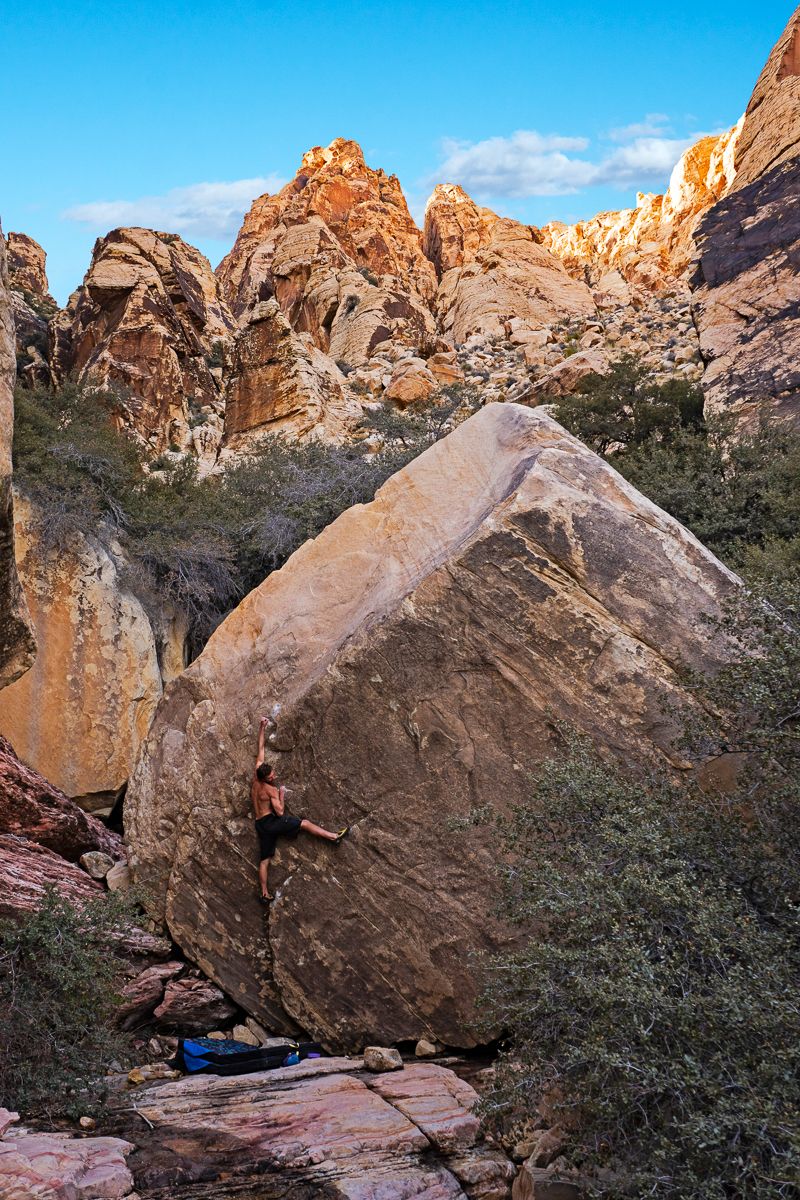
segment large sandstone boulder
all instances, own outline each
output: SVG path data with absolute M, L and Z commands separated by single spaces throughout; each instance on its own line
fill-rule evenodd
M 440 328 L 447 340 L 460 345 L 475 334 L 507 339 L 513 330 L 538 330 L 573 317 L 591 319 L 597 312 L 587 285 L 571 277 L 558 259 L 546 249 L 532 229 L 513 220 L 501 219 L 474 204 L 462 189 L 449 185 L 437 187 L 426 208 L 425 243 L 442 276 L 435 304 Z
M 698 260 L 692 283 L 694 316 L 706 369 L 702 382 L 710 411 L 732 410 L 746 422 L 767 413 L 800 421 L 800 158 L 800 13 L 797 9 L 775 47 L 759 79 L 747 109 L 736 150 L 734 187 L 707 213 L 696 233 Z
M 741 122 L 719 136 L 706 136 L 684 152 L 673 170 L 667 191 L 663 194 L 639 193 L 636 208 L 601 213 L 593 218 L 570 225 L 552 222 L 540 229 L 544 244 L 578 278 L 595 277 L 598 289 L 603 294 L 603 278 L 609 270 L 617 271 L 629 282 L 648 291 L 671 289 L 686 274 L 695 252 L 694 235 L 700 218 L 730 188 L 735 174 L 734 157 L 741 128 Z
M 126 1165 L 126 1158 L 134 1148 L 132 1143 L 105 1137 L 78 1138 L 62 1133 L 32 1131 L 11 1126 L 0 1138 L 0 1194 L 6 1200 L 122 1200 L 126 1197 L 137 1200 L 133 1193 L 133 1179 Z M 0 1120 L 3 1114 L 15 1121 L 18 1115 L 0 1109 Z
M 334 1200 L 468 1200 L 508 1200 L 513 1167 L 504 1156 L 484 1143 L 478 1118 L 471 1111 L 478 1098 L 472 1087 L 443 1067 L 413 1064 L 390 1076 L 364 1073 L 358 1060 L 335 1058 L 304 1062 L 292 1067 L 225 1079 L 199 1076 L 142 1088 L 111 1103 L 108 1122 L 115 1132 L 121 1132 L 137 1146 L 128 1163 L 142 1196 L 200 1197 L 258 1196 L 259 1200 L 324 1197 Z
M 166 624 L 158 637 L 148 614 L 120 577 L 120 563 L 99 544 L 78 535 L 56 555 L 43 547 L 35 510 L 21 498 L 17 505 L 17 557 L 39 649 L 34 665 L 24 676 L 0 692 L 0 733 L 10 740 L 20 757 L 60 789 L 90 809 L 107 807 L 127 778 L 138 746 L 147 731 L 162 690 L 162 672 L 182 665 L 182 628 Z
M 587 732 L 602 749 L 624 757 L 653 756 L 672 764 L 677 718 L 662 706 L 688 703 L 678 675 L 682 663 L 713 670 L 722 652 L 700 615 L 715 612 L 737 581 L 697 540 L 539 410 L 507 404 L 487 406 L 387 482 L 370 505 L 351 508 L 245 599 L 213 635 L 203 653 L 166 691 L 126 793 L 126 832 L 135 874 L 185 953 L 252 1015 L 272 1028 L 291 1028 L 291 1020 L 334 1045 L 386 1044 L 423 1035 L 446 1044 L 469 1045 L 484 1037 L 475 1014 L 476 977 L 470 954 L 506 946 L 509 934 L 496 923 L 491 893 L 496 850 L 485 829 L 455 833 L 451 823 L 479 805 L 504 807 L 527 799 L 526 769 L 557 745 L 553 723 L 559 719 Z M 273 748 L 278 773 L 291 785 L 290 808 L 333 826 L 350 821 L 353 833 L 339 848 L 308 839 L 283 847 L 273 871 L 277 897 L 266 918 L 255 893 L 256 843 L 247 801 L 258 718 L 278 698 L 284 706 L 281 732 Z
M 50 383 L 49 352 L 50 343 L 48 321 L 56 313 L 58 306 L 50 294 L 46 271 L 46 255 L 44 249 L 32 238 L 25 234 L 9 232 L 7 241 L 9 280 L 15 335 L 18 379 L 27 386 Z
M 14 388 L 16 372 L 14 327 L 9 296 L 5 241 L 0 228 L 0 689 L 17 679 L 32 663 L 35 648 L 34 639 L 24 598 L 19 582 L 15 560 L 13 502 L 11 483 L 11 454 L 14 412 Z
M 191 423 L 208 413 L 221 413 L 223 405 L 221 371 L 212 364 L 235 325 L 209 264 L 202 254 L 175 235 L 138 228 L 116 229 L 95 243 L 91 264 L 82 285 L 51 324 L 53 372 L 59 381 L 74 372 L 81 378 L 120 389 L 119 416 L 156 454 L 171 444 L 183 450 L 192 448 Z

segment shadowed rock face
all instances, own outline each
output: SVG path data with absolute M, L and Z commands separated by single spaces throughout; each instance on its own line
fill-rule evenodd
M 13 432 L 14 392 L 16 369 L 14 327 L 9 296 L 5 241 L 0 228 L 0 688 L 14 681 L 28 668 L 33 660 L 35 645 L 23 594 L 19 582 L 15 561 L 13 503 L 11 487 L 11 452 Z
M 122 419 L 156 452 L 173 443 L 182 448 L 191 444 L 190 412 L 216 416 L 222 411 L 221 382 L 208 363 L 213 344 L 226 339 L 235 325 L 206 258 L 175 235 L 137 228 L 116 229 L 96 242 L 91 264 L 83 283 L 50 326 L 53 339 L 52 368 L 58 381 L 75 371 L 80 378 L 117 386 L 134 397 L 132 402 L 121 404 Z
M 700 620 L 735 586 L 735 578 L 689 534 L 540 411 L 509 404 L 488 406 L 390 480 L 371 504 L 350 509 L 253 592 L 219 628 L 198 660 L 167 689 L 133 775 L 126 801 L 127 834 L 136 873 L 186 953 L 253 1015 L 286 1028 L 290 1018 L 336 1046 L 431 1036 L 445 1043 L 467 1045 L 478 1039 L 471 951 L 499 949 L 509 937 L 491 914 L 494 849 L 485 831 L 454 832 L 450 822 L 484 803 L 502 809 L 527 797 L 525 769 L 552 749 L 555 718 L 577 726 L 613 755 L 671 758 L 676 719 L 664 713 L 661 701 L 687 702 L 675 673 L 682 662 L 713 670 L 722 652 Z M 258 717 L 277 697 L 285 706 L 274 752 L 278 774 L 290 784 L 289 809 L 328 824 L 352 822 L 353 834 L 338 849 L 307 839 L 282 849 L 274 873 L 279 895 L 266 916 L 255 900 L 256 843 L 247 803 Z
M 800 8 L 792 16 L 763 69 L 747 108 L 735 152 L 735 178 L 730 193 L 706 214 L 696 232 L 698 259 L 692 282 L 693 314 L 706 367 L 702 383 L 711 411 L 734 411 L 747 423 L 767 414 L 800 421 L 800 49 Z

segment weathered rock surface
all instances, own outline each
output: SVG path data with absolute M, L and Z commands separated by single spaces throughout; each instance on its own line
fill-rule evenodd
M 133 1149 L 133 1144 L 119 1139 L 102 1137 L 77 1138 L 61 1133 L 41 1133 L 11 1126 L 0 1139 L 0 1194 L 4 1200 L 119 1200 L 129 1196 L 134 1200 L 132 1175 L 126 1165 L 126 1159 Z
M 800 7 L 791 16 L 783 33 L 774 47 L 756 84 L 745 113 L 744 123 L 735 153 L 735 185 L 737 189 L 745 188 L 767 172 L 783 164 L 787 164 L 800 155 Z
M 247 215 L 233 249 L 217 269 L 224 291 L 243 328 L 236 351 L 225 426 L 225 448 L 239 446 L 241 430 L 262 426 L 299 437 L 313 435 L 336 441 L 351 431 L 362 413 L 364 390 L 372 391 L 396 357 L 406 351 L 432 353 L 439 347 L 430 304 L 436 285 L 434 268 L 423 253 L 421 232 L 415 227 L 396 177 L 369 168 L 357 143 L 338 139 L 325 149 L 316 147 L 304 156 L 297 177 L 276 195 L 258 197 Z M 373 362 L 379 367 L 374 380 L 359 379 L 361 393 L 346 383 L 344 374 Z
M 203 978 L 196 976 L 170 980 L 166 985 L 162 1001 L 155 1009 L 153 1014 L 160 1027 L 166 1029 L 179 1029 L 185 1032 L 201 1033 L 229 1020 L 235 1015 L 236 1008 L 214 984 Z
M 162 1003 L 167 984 L 184 969 L 184 964 L 177 961 L 170 961 L 163 963 L 158 963 L 148 967 L 126 983 L 121 990 L 122 1001 L 116 1013 L 116 1019 L 122 1029 L 129 1030 L 134 1029 L 151 1019 L 156 1008 Z
M 247 322 L 236 341 L 224 423 L 224 451 L 239 451 L 264 434 L 281 433 L 297 439 L 311 434 L 332 441 L 342 441 L 361 415 L 361 407 L 346 398 L 343 389 L 344 378 L 333 361 L 317 349 L 308 337 L 295 334 L 274 299 L 256 305 L 248 314 Z
M 176 235 L 138 228 L 116 229 L 96 242 L 90 266 L 83 283 L 51 324 L 53 372 L 60 381 L 73 371 L 81 378 L 122 389 L 116 415 L 156 453 L 171 445 L 188 450 L 192 444 L 192 422 L 209 415 L 219 415 L 224 407 L 220 371 L 211 365 L 215 345 L 226 341 L 235 325 L 207 259 Z
M 132 1114 L 124 1096 L 119 1098 L 110 1126 L 137 1143 L 129 1162 L 141 1199 L 259 1195 L 259 1200 L 307 1200 L 319 1196 L 349 1200 L 424 1200 L 506 1200 L 513 1168 L 506 1158 L 482 1144 L 479 1123 L 469 1110 L 478 1098 L 472 1088 L 443 1067 L 412 1065 L 392 1076 L 373 1076 L 359 1070 L 360 1062 L 342 1058 L 300 1063 L 293 1067 L 230 1078 L 194 1077 L 136 1091 L 136 1108 L 151 1125 Z
M 78 905 L 103 894 L 103 886 L 78 867 L 38 843 L 21 836 L 0 832 L 0 917 L 21 917 L 39 907 L 46 887 L 52 887 L 72 904 Z
M 98 820 L 84 812 L 79 806 L 37 772 L 22 764 L 7 739 L 0 737 L 0 833 L 16 835 L 37 843 L 71 862 L 77 862 L 85 853 L 102 852 L 112 860 L 121 858 L 123 854 L 121 839 Z
M 591 375 L 605 375 L 609 368 L 609 357 L 602 349 L 589 349 L 577 352 L 551 368 L 538 380 L 525 400 L 535 404 L 540 403 L 547 397 L 573 394 L 577 389 L 581 382 Z
M 126 799 L 126 824 L 132 867 L 183 950 L 238 1003 L 271 1028 L 287 1029 L 289 1019 L 335 1046 L 427 1038 L 467 1046 L 478 1038 L 469 952 L 504 947 L 508 936 L 492 916 L 491 883 L 495 854 L 482 830 L 454 834 L 448 823 L 478 805 L 523 802 L 528 791 L 524 768 L 549 753 L 555 716 L 587 732 L 599 746 L 623 757 L 651 754 L 671 760 L 675 719 L 662 712 L 662 701 L 687 702 L 676 673 L 682 661 L 711 670 L 722 652 L 699 617 L 716 610 L 736 581 L 694 538 L 540 411 L 509 404 L 486 407 L 386 483 L 372 504 L 350 509 L 255 590 L 218 629 L 197 661 L 168 688 L 135 769 Z M 304 840 L 282 850 L 273 871 L 277 894 L 266 923 L 255 894 L 256 842 L 248 812 L 252 727 L 277 696 L 284 705 L 283 727 L 274 748 L 278 772 L 296 791 L 292 806 L 322 822 L 352 823 L 352 835 L 338 848 Z
M 694 236 L 699 219 L 731 187 L 735 174 L 734 159 L 742 122 L 721 135 L 705 137 L 685 151 L 674 168 L 667 191 L 663 195 L 639 193 L 636 208 L 601 213 L 589 220 L 570 225 L 554 221 L 540 229 L 544 244 L 579 279 L 590 278 L 604 305 L 609 283 L 607 272 L 616 271 L 627 281 L 647 291 L 661 291 L 671 287 L 687 272 L 695 251 Z M 626 299 L 615 283 L 616 296 Z
M 0 228 L 0 689 L 17 679 L 33 662 L 35 644 L 24 598 L 17 574 L 14 545 L 13 500 L 11 486 L 11 451 L 13 431 L 14 389 L 16 371 L 14 329 L 9 296 L 5 241 Z
M 46 254 L 42 246 L 28 235 L 9 231 L 7 242 L 9 286 L 31 298 L 45 300 L 54 310 L 57 306 L 50 293 L 46 270 Z
M 19 568 L 40 649 L 32 669 L 0 693 L 0 733 L 11 741 L 20 757 L 63 791 L 91 809 L 107 807 L 128 776 L 138 747 L 147 730 L 163 688 L 157 638 L 145 609 L 121 579 L 117 563 L 104 548 L 77 535 L 70 546 L 61 546 L 57 556 L 44 551 L 33 506 L 21 499 L 17 503 L 16 539 Z M 165 629 L 164 640 L 182 631 Z M 175 655 L 161 654 L 167 664 Z
M 587 285 L 569 276 L 560 260 L 548 251 L 531 228 L 514 221 L 499 218 L 474 204 L 462 189 L 449 185 L 437 187 L 425 212 L 425 243 L 442 276 L 435 304 L 440 327 L 445 336 L 459 345 L 475 334 L 509 337 L 514 328 L 542 329 L 568 316 L 589 318 L 595 315 L 595 306 Z
M 736 152 L 736 176 L 730 193 L 707 213 L 697 231 L 698 265 L 692 280 L 693 313 L 706 366 L 703 385 L 711 411 L 732 410 L 747 423 L 762 414 L 800 420 L 800 152 L 800 8 L 793 15 L 764 68 L 747 109 Z

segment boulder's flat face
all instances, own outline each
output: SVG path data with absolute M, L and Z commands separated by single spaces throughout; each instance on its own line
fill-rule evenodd
M 35 645 L 24 598 L 19 582 L 15 561 L 13 503 L 11 487 L 11 452 L 13 432 L 14 390 L 16 371 L 14 324 L 10 304 L 5 242 L 0 228 L 0 689 L 17 679 L 30 665 L 33 660 Z
M 276 1028 L 292 1019 L 332 1045 L 387 1044 L 424 1035 L 459 1046 L 478 1040 L 472 951 L 498 949 L 509 937 L 491 915 L 494 848 L 485 829 L 455 832 L 451 823 L 482 804 L 502 809 L 527 797 L 526 769 L 553 748 L 559 719 L 584 731 L 613 755 L 672 757 L 675 718 L 662 711 L 662 701 L 687 702 L 675 673 L 682 663 L 713 670 L 722 653 L 703 622 L 737 581 L 699 542 L 539 410 L 491 404 L 388 481 L 372 503 L 348 511 L 248 596 L 215 633 L 200 658 L 166 690 L 128 788 L 126 828 L 135 873 L 185 952 L 251 1014 Z M 338 849 L 308 838 L 280 849 L 272 878 L 278 897 L 266 916 L 255 895 L 256 844 L 248 800 L 258 718 L 278 698 L 284 709 L 272 758 L 289 787 L 288 808 L 334 828 L 349 821 L 354 831 Z
M 698 262 L 692 281 L 694 317 L 706 366 L 702 384 L 712 411 L 735 411 L 746 423 L 764 415 L 800 420 L 800 144 L 800 13 L 797 9 L 774 48 L 757 83 L 744 118 L 735 153 L 735 178 L 730 192 L 705 215 L 696 232 Z
M 36 512 L 28 502 L 17 501 L 17 557 L 40 650 L 31 670 L 0 693 L 0 733 L 11 741 L 20 757 L 63 791 L 90 809 L 107 807 L 129 774 L 136 751 L 148 728 L 162 689 L 156 637 L 148 616 L 138 599 L 124 586 L 114 560 L 106 550 L 78 535 L 56 555 L 46 555 L 37 530 Z
M 390 1199 L 462 1200 L 466 1197 L 503 1200 L 509 1195 L 511 1163 L 482 1144 L 479 1122 L 470 1111 L 477 1100 L 474 1090 L 443 1067 L 411 1064 L 390 1079 L 361 1072 L 358 1060 L 324 1059 L 283 1069 L 230 1078 L 196 1077 L 135 1091 L 135 1105 L 151 1126 L 130 1114 L 130 1096 L 120 1097 L 111 1125 L 137 1143 L 129 1162 L 140 1195 L 181 1197 L 184 1185 L 193 1197 L 243 1195 L 250 1180 L 262 1200 L 318 1196 L 356 1200 Z

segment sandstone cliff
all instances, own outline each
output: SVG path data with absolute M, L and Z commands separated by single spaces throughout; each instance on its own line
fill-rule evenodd
M 734 158 L 742 122 L 718 137 L 705 137 L 684 152 L 673 170 L 667 192 L 661 195 L 639 193 L 636 208 L 602 213 L 589 220 L 570 225 L 554 221 L 541 229 L 543 244 L 555 254 L 576 277 L 584 279 L 588 271 L 593 283 L 599 282 L 606 271 L 617 271 L 629 282 L 647 290 L 663 290 L 674 286 L 689 268 L 694 252 L 694 232 L 701 217 L 731 186 L 734 176 Z
M 507 339 L 514 330 L 539 331 L 567 318 L 591 319 L 597 312 L 587 285 L 570 277 L 557 257 L 544 248 L 534 230 L 515 221 L 498 218 L 488 210 L 480 208 L 459 188 L 445 184 L 436 189 L 426 209 L 425 244 L 442 276 L 435 301 L 440 330 L 452 343 L 463 343 L 475 333 Z
M 732 410 L 747 422 L 768 414 L 800 420 L 800 273 L 797 266 L 800 253 L 800 13 L 797 9 L 772 52 L 759 79 L 747 109 L 735 153 L 735 180 L 727 196 L 706 214 L 696 233 L 698 260 L 693 280 L 693 312 L 706 365 L 703 385 L 711 411 Z
M 14 328 L 9 297 L 5 239 L 0 228 L 0 689 L 14 681 L 29 667 L 33 659 L 35 645 L 25 602 L 19 583 L 15 561 L 13 503 L 11 487 L 11 452 L 13 432 L 14 388 L 16 374 Z
M 207 437 L 215 429 L 217 444 L 221 435 L 223 403 L 220 349 L 235 326 L 206 258 L 175 235 L 133 228 L 114 230 L 95 244 L 91 264 L 83 283 L 51 324 L 53 373 L 59 382 L 73 371 L 81 378 L 117 388 L 120 393 L 119 418 L 156 453 L 171 445 L 186 450 L 192 445 L 194 425 L 202 420 Z M 213 445 L 207 449 L 212 461 L 216 449 Z
M 499 948 L 508 939 L 491 914 L 493 848 L 485 830 L 455 834 L 450 823 L 477 805 L 506 805 L 526 798 L 525 769 L 553 746 L 553 719 L 567 720 L 614 754 L 671 756 L 674 720 L 662 710 L 663 699 L 686 704 L 676 672 L 683 661 L 711 670 L 721 653 L 699 615 L 715 611 L 736 580 L 696 540 L 540 411 L 509 405 L 490 405 L 387 482 L 372 503 L 348 511 L 249 596 L 215 633 L 199 659 L 168 687 L 136 766 L 126 799 L 126 829 L 136 874 L 186 953 L 253 1015 L 286 1029 L 291 1019 L 336 1045 L 360 1045 L 376 1036 L 393 1042 L 425 1034 L 462 1046 L 478 1038 L 471 952 Z M 266 921 L 255 894 L 256 844 L 247 804 L 257 720 L 277 697 L 284 705 L 283 725 L 274 748 L 280 774 L 290 785 L 289 808 L 328 823 L 352 822 L 353 834 L 339 849 L 306 840 L 282 852 L 276 872 L 277 897 Z
M 49 365 L 50 349 L 48 322 L 58 307 L 50 293 L 46 272 L 46 255 L 44 249 L 32 238 L 25 234 L 9 232 L 8 237 L 8 266 L 11 303 L 14 323 L 18 379 L 25 385 L 50 384 L 51 378 Z
M 44 551 L 37 531 L 36 514 L 27 502 L 18 500 L 16 526 L 17 560 L 38 643 L 38 653 L 32 669 L 0 693 L 0 733 L 10 740 L 23 760 L 88 809 L 106 808 L 127 779 L 136 750 L 146 733 L 162 690 L 162 670 L 167 679 L 183 667 L 181 629 L 167 627 L 159 640 L 145 610 L 122 579 L 116 562 L 103 548 L 76 535 L 73 545 L 62 547 L 57 557 Z

